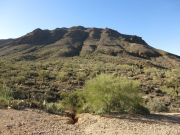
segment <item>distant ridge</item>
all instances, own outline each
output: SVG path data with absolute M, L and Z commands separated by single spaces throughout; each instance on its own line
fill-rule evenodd
M 120 56 L 124 55 L 142 58 L 144 59 L 148 59 L 160 57 L 165 57 L 179 61 L 180 57 L 176 55 L 160 50 L 154 48 L 149 45 L 142 38 L 135 35 L 128 35 L 122 34 L 117 31 L 107 28 L 104 29 L 100 28 L 86 28 L 82 26 L 77 26 L 69 28 L 57 28 L 53 30 L 43 30 L 38 28 L 27 34 L 21 37 L 14 39 L 0 40 L 0 56 L 13 55 L 18 53 L 19 57 L 24 57 L 29 56 L 35 59 L 46 57 L 51 57 L 53 54 L 53 57 L 65 57 L 80 56 L 98 54 L 103 54 L 113 56 Z

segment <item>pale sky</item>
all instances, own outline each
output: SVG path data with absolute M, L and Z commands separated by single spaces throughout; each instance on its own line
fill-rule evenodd
M 142 37 L 148 44 L 156 48 L 171 52 L 175 54 L 180 55 L 180 0 L 0 0 L 0 39 L 15 38 L 23 35 L 37 28 L 46 29 L 54 29 L 58 27 L 68 27 L 80 25 L 87 27 L 99 27 L 103 28 L 108 27 L 119 31 L 120 33 L 137 35 Z

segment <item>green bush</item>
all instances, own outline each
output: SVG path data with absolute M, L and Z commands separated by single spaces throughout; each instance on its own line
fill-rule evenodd
M 68 110 L 68 111 L 76 113 L 77 112 L 81 112 L 82 110 L 83 104 L 84 106 L 84 100 L 85 102 L 84 96 L 82 92 L 82 91 L 77 90 L 79 91 L 74 91 L 70 93 L 62 93 L 61 96 L 63 98 L 62 102 L 63 108 L 64 110 Z
M 115 76 L 102 74 L 98 76 L 91 80 L 87 81 L 83 90 L 78 90 L 69 94 L 67 94 L 63 100 L 64 105 L 66 109 L 71 107 L 71 110 L 76 110 L 85 112 L 89 112 L 98 114 L 115 113 L 132 113 L 147 114 L 149 113 L 148 109 L 147 109 L 141 105 L 142 100 L 139 94 L 140 94 L 139 88 L 139 84 L 138 82 L 129 80 L 125 78 L 113 77 Z
M 10 89 L 4 84 L 2 85 L 0 85 L 0 97 L 1 99 L 5 99 L 10 100 L 12 97 L 12 93 Z
M 10 102 L 10 101 L 12 98 L 12 93 L 10 89 L 4 84 L 2 85 L 0 85 L 0 108 L 5 108 L 9 106 Z
M 141 108 L 143 112 L 145 110 L 141 107 L 142 98 L 141 100 L 139 88 L 139 83 L 136 81 L 129 80 L 125 78 L 113 77 L 115 76 L 102 74 L 93 79 L 88 81 L 85 86 L 84 91 L 84 96 L 86 100 L 86 106 L 90 109 L 89 112 L 100 113 L 139 113 L 141 112 Z

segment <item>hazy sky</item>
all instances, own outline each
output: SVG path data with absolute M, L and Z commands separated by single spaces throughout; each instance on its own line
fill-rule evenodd
M 31 31 L 36 28 L 49 29 L 53 29 L 57 27 L 69 27 L 77 25 L 82 25 L 88 27 L 100 27 L 104 28 L 107 27 L 118 30 L 119 32 L 127 34 L 134 34 L 142 37 L 149 44 L 154 47 L 161 49 L 180 55 L 180 0 L 0 0 L 0 39 L 9 38 L 15 38 L 23 35 Z

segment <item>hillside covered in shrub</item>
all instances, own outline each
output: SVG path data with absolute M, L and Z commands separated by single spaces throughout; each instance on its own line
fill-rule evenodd
M 147 108 L 151 111 L 180 111 L 180 61 L 179 56 L 174 55 L 154 48 L 149 45 L 140 37 L 121 34 L 119 32 L 109 29 L 88 28 L 80 27 L 73 27 L 71 28 L 60 28 L 51 31 L 38 29 L 26 35 L 16 39 L 0 40 L 0 108 L 11 106 L 15 108 L 31 107 L 42 108 L 45 106 L 48 111 L 57 113 L 64 111 L 63 101 L 68 101 L 67 97 L 72 96 L 71 94 L 77 91 L 82 91 L 87 92 L 85 97 L 80 94 L 83 101 L 82 105 L 90 112 L 100 113 L 101 112 L 129 112 L 138 111 L 134 108 L 142 107 Z M 106 94 L 102 101 L 100 98 L 101 93 Z M 114 94 L 120 97 L 110 97 Z M 134 98 L 138 101 L 136 105 L 133 98 Z M 105 105 L 104 100 L 109 102 Z M 127 90 L 131 87 L 130 91 Z M 132 81 L 134 83 L 130 85 Z M 91 104 L 93 106 L 87 106 Z

